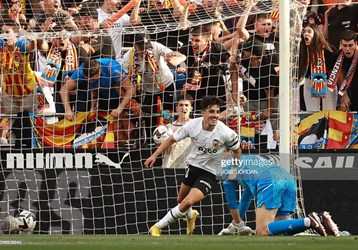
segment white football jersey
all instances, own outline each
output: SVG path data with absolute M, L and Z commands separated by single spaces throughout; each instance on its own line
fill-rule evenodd
M 191 145 L 192 141 L 190 137 L 187 137 L 187 138 L 175 143 L 169 148 L 167 149 L 165 153 L 164 153 L 162 166 L 165 168 L 185 168 L 186 166 L 186 160 L 191 151 Z M 186 123 L 180 123 L 177 121 L 167 125 L 167 127 L 171 128 L 174 132 L 180 128 Z
M 187 158 L 187 163 L 191 165 L 205 170 L 215 175 L 220 175 L 222 171 L 221 161 L 225 153 L 228 149 L 235 150 L 240 147 L 240 142 L 237 133 L 228 127 L 222 122 L 218 121 L 213 131 L 209 131 L 203 130 L 203 117 L 193 119 L 177 130 L 173 135 L 173 136 L 176 141 L 180 141 L 188 137 L 190 137 L 192 141 L 192 146 L 191 151 Z

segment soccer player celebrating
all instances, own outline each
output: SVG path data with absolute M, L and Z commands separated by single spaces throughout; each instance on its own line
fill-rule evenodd
M 236 171 L 237 175 L 234 179 L 222 177 L 228 179 L 224 183 L 225 194 L 229 204 L 232 203 L 233 192 L 236 190 L 232 188 L 233 183 L 238 182 L 244 189 L 238 208 L 236 215 L 233 206 L 229 206 L 233 219 L 232 225 L 241 221 L 240 215 L 244 215 L 251 202 L 254 197 L 256 204 L 256 230 L 258 236 L 268 236 L 284 234 L 285 235 L 291 235 L 302 232 L 310 228 L 314 230 L 321 236 L 327 236 L 326 230 L 327 228 L 334 236 L 339 236 L 339 231 L 337 226 L 331 219 L 327 212 L 323 212 L 320 217 L 314 212 L 309 214 L 307 218 L 293 219 L 289 218 L 290 214 L 294 213 L 296 208 L 296 182 L 293 176 L 280 166 L 261 156 L 251 155 L 242 155 L 239 162 L 235 162 L 235 158 L 229 159 L 225 161 L 223 169 L 223 174 L 227 175 L 232 169 L 232 165 L 239 165 Z M 228 228 L 224 231 L 233 231 Z M 322 225 L 326 225 L 326 228 Z
M 179 204 L 168 212 L 162 219 L 150 228 L 149 233 L 153 236 L 160 236 L 162 229 L 179 219 L 185 216 L 187 219 L 187 234 L 192 234 L 195 228 L 195 221 L 199 214 L 197 211 L 192 209 L 192 205 L 204 199 L 206 195 L 210 193 L 212 187 L 216 182 L 216 177 L 223 171 L 220 164 L 224 155 L 227 150 L 232 150 L 232 156 L 239 159 L 241 152 L 239 139 L 237 134 L 218 119 L 222 102 L 218 97 L 209 96 L 205 96 L 201 102 L 202 112 L 202 117 L 193 119 L 178 129 L 175 133 L 162 143 L 158 149 L 145 161 L 145 168 L 153 167 L 157 157 L 167 149 L 174 143 L 190 137 L 193 143 L 191 151 L 187 159 L 188 167 L 186 173 L 184 182 L 181 184 L 177 200 Z

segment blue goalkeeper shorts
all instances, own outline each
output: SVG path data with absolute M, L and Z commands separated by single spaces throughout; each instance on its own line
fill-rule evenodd
M 257 207 L 261 207 L 264 203 L 267 209 L 278 209 L 276 216 L 287 216 L 296 211 L 296 181 L 293 179 L 277 179 L 271 180 L 265 179 L 267 180 L 260 180 L 257 184 Z

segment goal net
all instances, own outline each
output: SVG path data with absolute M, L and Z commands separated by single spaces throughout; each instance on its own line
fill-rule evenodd
M 243 146 L 248 152 L 276 160 L 279 139 L 278 82 L 279 63 L 278 58 L 278 30 L 279 26 L 278 1 L 261 0 L 251 8 L 251 1 L 221 0 L 186 1 L 174 0 L 123 1 L 120 5 L 107 0 L 89 1 L 66 1 L 52 0 L 38 1 L 13 0 L 1 2 L 0 66 L 1 73 L 0 208 L 0 220 L 17 214 L 19 209 L 34 211 L 38 221 L 34 233 L 57 234 L 146 234 L 151 226 L 176 205 L 178 190 L 185 173 L 185 165 L 183 161 L 188 145 L 178 145 L 157 161 L 153 169 L 145 169 L 143 162 L 158 148 L 152 138 L 163 135 L 152 134 L 158 126 L 181 122 L 178 117 L 191 111 L 182 112 L 176 105 L 179 96 L 189 94 L 193 97 L 191 117 L 200 117 L 200 99 L 206 95 L 216 95 L 225 101 L 226 123 L 240 134 Z M 200 212 L 195 234 L 216 234 L 231 222 L 222 186 L 213 187 L 212 194 L 194 207 Z M 289 111 L 292 122 L 297 115 L 295 79 L 298 62 L 298 48 L 304 5 L 290 0 L 290 76 L 292 103 Z M 298 216 L 304 215 L 304 209 L 299 169 L 292 162 L 291 169 L 298 181 Z M 185 234 L 186 223 L 181 220 L 163 231 L 169 234 Z M 253 204 L 245 217 L 248 225 L 254 228 L 255 215 Z M 206 42 L 200 57 L 196 55 L 195 44 Z M 240 94 L 246 95 L 247 102 L 242 106 L 238 100 Z M 292 137 L 290 156 L 295 156 L 294 138 Z M 238 29 L 251 35 L 243 40 Z M 198 41 L 192 38 L 199 35 L 194 30 L 200 31 Z M 259 24 L 265 26 L 260 32 Z

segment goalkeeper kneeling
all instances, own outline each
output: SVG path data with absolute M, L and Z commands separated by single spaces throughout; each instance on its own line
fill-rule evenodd
M 280 166 L 266 158 L 256 155 L 241 155 L 241 159 L 234 159 L 232 158 L 222 161 L 223 169 L 222 177 L 225 181 L 224 186 L 225 193 L 233 219 L 235 223 L 224 231 L 234 231 L 232 228 L 244 231 L 240 216 L 244 216 L 253 198 L 255 199 L 256 207 L 256 235 L 261 236 L 284 235 L 293 235 L 304 231 L 307 229 L 314 229 L 318 235 L 327 236 L 326 230 L 322 224 L 329 219 L 327 215 L 320 218 L 316 213 L 311 213 L 305 218 L 291 219 L 290 215 L 296 212 L 296 180 L 290 173 Z M 235 210 L 237 200 L 236 195 L 236 188 L 232 186 L 238 184 L 244 188 L 239 204 Z M 337 226 L 333 227 L 331 219 L 328 224 L 331 228 L 338 230 Z M 337 231 L 334 235 L 340 235 Z M 239 166 L 234 169 L 233 166 Z

